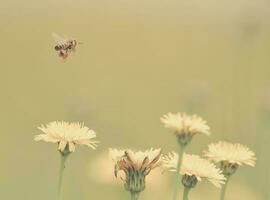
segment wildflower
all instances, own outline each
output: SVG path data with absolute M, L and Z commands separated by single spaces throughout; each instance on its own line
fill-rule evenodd
M 131 193 L 131 199 L 138 199 L 139 194 L 145 189 L 145 179 L 148 174 L 156 167 L 160 166 L 161 162 L 161 149 L 152 149 L 145 151 L 139 151 L 125 150 L 109 149 L 109 153 L 115 163 L 115 169 L 114 173 L 117 178 L 118 172 L 122 170 L 125 174 L 125 177 L 120 177 L 124 182 L 125 189 Z
M 96 133 L 92 130 L 80 123 L 74 123 L 54 121 L 55 122 L 51 122 L 46 125 L 41 125 L 41 126 L 37 128 L 44 132 L 45 133 L 35 136 L 35 141 L 40 141 L 42 140 L 46 142 L 58 143 L 58 149 L 62 154 L 74 152 L 75 150 L 75 146 L 76 144 L 85 145 L 90 147 L 93 149 L 97 148 L 96 147 L 98 142 L 92 139 L 96 137 Z
M 222 141 L 217 142 L 219 143 L 213 143 L 208 146 L 208 150 L 204 153 L 206 157 L 210 160 L 220 164 L 224 174 L 229 175 L 233 174 L 237 169 L 240 166 L 244 164 L 247 165 L 251 166 L 255 166 L 256 159 L 255 154 L 255 153 L 251 151 L 248 147 L 238 143 L 234 144 Z
M 58 189 L 58 193 L 59 199 L 62 199 L 62 185 L 63 177 L 65 166 L 66 159 L 68 158 L 69 154 L 75 151 L 75 144 L 85 145 L 90 147 L 95 150 L 98 142 L 92 139 L 96 137 L 96 133 L 92 130 L 80 123 L 72 123 L 55 121 L 48 123 L 46 126 L 42 125 L 38 128 L 44 133 L 39 135 L 35 136 L 34 141 L 42 141 L 56 143 L 58 144 L 58 149 L 60 153 L 61 157 L 59 176 Z
M 223 184 L 225 180 L 225 178 L 221 171 L 213 164 L 197 155 L 184 154 L 183 158 L 183 162 L 181 168 L 179 172 L 183 177 L 182 182 L 185 187 L 195 187 L 198 181 L 202 181 L 204 179 L 210 182 L 215 186 L 219 188 L 221 187 L 221 184 Z M 167 156 L 163 156 L 163 166 L 167 168 L 171 171 L 176 171 L 178 156 L 175 152 L 171 152 Z
M 185 145 L 189 143 L 194 135 L 199 134 L 204 134 L 209 136 L 210 134 L 210 127 L 208 126 L 206 121 L 196 115 L 192 115 L 190 116 L 184 113 L 178 113 L 172 114 L 174 113 L 167 113 L 169 114 L 165 115 L 161 118 L 161 122 L 163 123 L 165 127 L 170 129 L 174 131 L 174 133 L 178 138 L 178 140 L 181 145 Z
M 255 154 L 255 153 L 251 151 L 248 147 L 238 143 L 234 144 L 222 141 L 221 141 L 217 143 L 213 143 L 208 146 L 208 150 L 204 153 L 207 158 L 212 161 L 219 164 L 223 173 L 227 179 L 221 191 L 220 198 L 220 200 L 224 200 L 225 196 L 226 188 L 230 177 L 236 172 L 239 167 L 239 166 L 244 165 L 255 166 L 256 159 Z
M 201 134 L 208 135 L 209 137 L 210 133 L 210 127 L 208 126 L 206 121 L 196 115 L 192 115 L 190 116 L 184 113 L 169 113 L 160 118 L 165 127 L 170 129 L 173 130 L 179 144 L 178 158 L 176 166 L 176 171 L 180 171 L 181 166 L 184 152 L 186 147 L 191 141 L 194 135 Z M 178 198 L 178 187 L 180 178 L 180 174 L 176 172 L 175 185 L 173 199 L 173 200 L 177 200 Z
M 123 181 L 119 178 L 115 180 L 115 175 L 111 172 L 114 171 L 115 162 L 112 160 L 110 155 L 108 155 L 108 151 L 101 152 L 96 155 L 95 155 L 89 160 L 88 165 L 88 176 L 94 181 L 100 184 L 114 187 L 118 187 L 122 186 Z M 147 175 L 146 184 L 148 189 L 154 188 L 157 189 L 157 188 L 165 191 L 168 187 L 164 187 L 165 182 L 169 184 L 169 177 L 165 176 L 161 176 L 162 172 L 163 172 L 162 168 L 155 168 L 155 170 L 151 171 L 152 172 Z M 117 176 L 118 177 L 124 177 L 125 173 L 122 171 L 118 171 Z M 145 195 L 149 195 L 148 193 Z M 147 191 L 151 192 L 150 190 Z

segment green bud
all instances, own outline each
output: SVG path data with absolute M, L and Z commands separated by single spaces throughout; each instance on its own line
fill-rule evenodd
M 177 137 L 178 142 L 181 146 L 185 146 L 190 143 L 192 139 L 192 135 L 188 134 L 178 134 L 176 135 Z
M 125 184 L 124 186 L 126 190 L 131 192 L 134 193 L 138 193 L 142 192 L 145 188 L 145 173 L 143 171 L 134 169 L 129 169 L 128 173 L 126 177 Z
M 185 174 L 184 176 L 183 174 L 182 180 L 182 184 L 187 188 L 194 188 L 196 185 L 198 181 L 196 177 L 197 176 L 192 175 L 190 176 Z
M 226 176 L 230 176 L 236 172 L 239 166 L 239 165 L 235 163 L 231 163 L 226 161 L 223 161 L 220 163 L 221 167 L 220 165 L 222 172 L 223 170 L 223 174 Z

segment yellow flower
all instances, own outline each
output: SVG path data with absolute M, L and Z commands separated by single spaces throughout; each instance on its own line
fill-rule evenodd
M 210 182 L 220 189 L 222 183 L 223 185 L 225 180 L 225 178 L 221 171 L 215 165 L 211 163 L 207 160 L 200 157 L 201 156 L 185 154 L 183 156 L 183 160 L 180 171 L 179 173 L 183 176 L 182 181 L 182 182 L 185 186 L 187 180 L 186 178 L 188 177 L 193 179 L 192 188 L 196 185 L 197 181 L 202 181 L 202 179 L 208 180 Z M 171 171 L 176 171 L 178 156 L 175 152 L 171 152 L 167 156 L 163 156 L 163 165 Z
M 114 170 L 115 162 L 115 161 L 111 159 L 111 156 L 108 156 L 108 152 L 106 151 L 107 152 L 102 152 L 99 154 L 91 158 L 91 162 L 89 162 L 88 172 L 89 178 L 90 176 L 92 180 L 104 185 L 115 186 L 119 187 L 118 186 L 122 185 L 122 181 L 120 178 L 116 180 L 114 180 L 114 176 L 112 172 Z M 169 180 L 167 176 L 161 176 L 162 170 L 161 168 L 156 168 L 156 169 L 152 171 L 147 175 L 146 184 L 148 188 L 155 188 L 164 189 L 168 187 L 164 187 L 164 182 L 169 183 Z M 125 175 L 123 171 L 119 171 L 118 174 L 119 177 L 125 177 Z
M 210 128 L 207 124 L 207 122 L 200 117 L 196 115 L 192 115 L 190 116 L 184 113 L 167 113 L 169 114 L 165 115 L 161 118 L 161 122 L 166 126 L 164 127 L 171 129 L 178 135 L 184 134 L 188 134 L 192 136 L 196 134 L 201 134 L 210 135 Z
M 233 164 L 241 165 L 245 164 L 251 166 L 255 166 L 256 159 L 255 154 L 255 153 L 248 148 L 248 147 L 238 143 L 234 144 L 222 141 L 220 141 L 216 143 L 209 144 L 208 149 L 204 154 L 208 159 L 217 163 L 220 162 L 227 162 Z
M 125 183 L 125 189 L 131 192 L 139 193 L 145 189 L 145 178 L 151 171 L 153 169 L 161 165 L 161 149 L 152 149 L 145 151 L 137 151 L 127 150 L 109 149 L 109 153 L 115 163 L 115 175 L 117 178 L 118 172 L 119 171 L 123 171 L 125 174 L 125 178 L 121 177 Z
M 190 115 L 192 116 L 187 115 L 184 113 L 178 113 L 172 114 L 174 113 L 169 113 L 160 118 L 165 127 L 170 129 L 174 131 L 175 135 L 177 136 L 178 142 L 181 146 L 185 146 L 191 142 L 193 136 L 197 134 L 204 134 L 209 136 L 210 134 L 210 127 L 208 126 L 206 121 L 196 115 Z
M 54 121 L 55 122 L 51 122 L 46 125 L 41 125 L 41 126 L 37 128 L 44 132 L 45 133 L 35 136 L 35 141 L 42 141 L 40 140 L 47 142 L 58 143 L 58 150 L 63 153 L 66 151 L 73 152 L 75 151 L 75 146 L 76 144 L 85 145 L 90 147 L 93 149 L 95 149 L 97 145 L 98 141 L 95 141 L 92 139 L 96 137 L 96 133 L 92 130 L 80 123 L 74 123 Z

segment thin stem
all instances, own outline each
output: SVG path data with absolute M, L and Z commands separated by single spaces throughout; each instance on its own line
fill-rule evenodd
M 226 178 L 226 180 L 223 186 L 222 187 L 220 195 L 220 200 L 224 200 L 225 199 L 225 195 L 226 191 L 230 176 L 225 176 Z
M 188 200 L 188 196 L 190 189 L 191 188 L 185 187 L 184 186 L 183 199 L 184 200 Z
M 61 154 L 60 168 L 59 173 L 58 189 L 58 199 L 61 200 L 62 198 L 62 186 L 64 171 L 65 167 L 65 163 L 68 156 L 68 154 L 64 155 Z
M 139 194 L 141 193 L 135 192 L 131 192 L 131 200 L 138 200 L 139 198 Z
M 175 183 L 173 196 L 173 200 L 178 200 L 178 189 L 181 184 L 180 183 L 180 177 L 181 179 L 180 171 L 183 157 L 185 146 L 183 145 L 179 145 L 178 158 L 176 172 Z

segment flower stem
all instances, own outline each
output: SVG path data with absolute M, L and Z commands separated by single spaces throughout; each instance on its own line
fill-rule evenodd
M 139 193 L 137 192 L 131 192 L 131 200 L 138 200 L 139 198 Z
M 226 180 L 223 186 L 222 187 L 220 195 L 220 200 L 224 200 L 225 199 L 225 195 L 228 183 L 230 176 L 225 176 L 226 178 Z
M 180 171 L 183 157 L 185 146 L 186 145 L 179 145 L 178 158 L 176 172 L 175 182 L 175 186 L 173 196 L 173 200 L 178 200 L 178 189 L 180 185 L 180 177 L 181 179 Z
M 58 189 L 58 199 L 61 200 L 62 198 L 62 186 L 64 171 L 65 167 L 65 163 L 68 156 L 68 154 L 61 154 L 60 168 L 59 173 Z
M 190 189 L 191 188 L 185 187 L 184 186 L 183 199 L 184 200 L 188 200 L 188 196 Z

